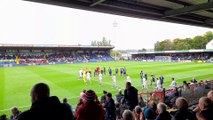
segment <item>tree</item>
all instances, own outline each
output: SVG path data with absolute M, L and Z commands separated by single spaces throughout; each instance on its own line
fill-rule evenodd
M 91 46 L 111 46 L 111 40 L 107 40 L 104 36 L 101 41 L 98 41 L 94 40 L 96 41 L 91 41 Z
M 121 57 L 122 55 L 120 51 L 116 50 L 111 50 L 110 53 L 111 56 L 113 57 L 117 56 L 115 57 Z
M 178 38 L 171 40 L 164 40 L 160 42 L 161 41 L 158 41 L 156 42 L 154 47 L 155 49 L 155 51 L 172 50 L 181 50 L 198 49 L 205 49 L 207 43 L 211 41 L 213 38 L 213 32 L 207 32 L 202 36 L 196 36 L 193 38 L 188 38 L 182 39 Z
M 142 50 L 138 50 L 138 52 L 146 52 L 146 49 L 144 48 L 140 49 Z

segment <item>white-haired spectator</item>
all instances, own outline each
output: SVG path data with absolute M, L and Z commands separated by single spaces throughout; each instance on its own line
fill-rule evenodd
M 213 90 L 209 91 L 211 92 L 208 92 L 207 97 L 208 95 L 208 97 L 213 103 Z
M 21 112 L 22 111 L 19 111 L 17 107 L 12 107 L 11 110 L 11 114 L 10 119 L 13 120 L 19 119 Z
M 171 116 L 169 112 L 166 110 L 167 108 L 166 104 L 162 103 L 160 103 L 157 105 L 157 109 L 159 114 L 156 119 L 157 120 L 171 120 Z
M 200 111 L 198 112 L 197 112 L 196 116 L 198 120 L 213 120 L 213 114 L 212 116 L 213 113 L 212 102 L 209 98 L 205 97 L 203 97 L 199 99 L 199 103 L 198 106 Z
M 187 120 L 185 119 L 192 120 L 196 120 L 196 117 L 194 113 L 188 109 L 188 103 L 186 99 L 182 97 L 178 97 L 180 98 L 177 98 L 175 104 L 177 108 L 177 111 L 172 119 L 173 120 Z
M 122 115 L 122 120 L 134 120 L 134 117 L 131 111 L 129 110 L 125 110 Z

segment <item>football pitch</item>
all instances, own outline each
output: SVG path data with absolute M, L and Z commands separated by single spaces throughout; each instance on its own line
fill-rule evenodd
M 116 68 L 127 67 L 127 73 L 131 78 L 133 85 L 137 87 L 140 92 L 141 90 L 141 82 L 139 74 L 141 70 L 148 74 L 148 83 L 150 83 L 150 75 L 153 74 L 157 77 L 163 75 L 165 79 L 163 85 L 168 87 L 171 82 L 171 78 L 174 77 L 180 86 L 183 80 L 190 81 L 193 76 L 198 80 L 202 80 L 213 79 L 213 64 L 209 63 L 173 63 L 151 62 L 133 62 L 117 61 L 115 62 L 89 63 L 67 64 L 47 65 L 35 66 L 13 67 L 4 68 L 0 68 L 0 115 L 4 113 L 9 114 L 11 106 L 17 106 L 22 110 L 28 109 L 31 104 L 30 97 L 30 90 L 33 85 L 39 82 L 47 83 L 50 87 L 52 96 L 57 95 L 61 101 L 64 97 L 68 98 L 70 103 L 75 106 L 79 98 L 80 92 L 85 89 L 91 89 L 95 90 L 99 97 L 102 95 L 102 91 L 105 90 L 111 92 L 115 95 L 118 89 L 124 89 L 126 80 L 126 77 L 120 76 L 120 74 L 117 78 L 117 88 L 112 88 L 112 78 L 108 74 L 103 77 L 103 84 L 101 87 L 99 84 L 98 77 L 92 77 L 92 84 L 85 85 L 83 81 L 79 79 L 79 70 L 85 68 L 91 68 L 93 72 L 95 68 L 99 66 L 101 68 L 105 66 L 106 68 L 110 67 L 113 69 L 113 73 L 115 72 L 114 69 Z M 148 88 L 153 90 L 154 86 Z

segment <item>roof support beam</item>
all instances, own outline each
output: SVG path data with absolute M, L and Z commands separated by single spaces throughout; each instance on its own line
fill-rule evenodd
M 107 0 L 93 0 L 93 3 L 89 6 L 91 7 L 95 6 Z
M 211 8 L 213 8 L 213 2 L 207 2 L 209 3 L 198 4 L 200 5 L 187 6 L 183 8 L 173 10 L 169 10 L 164 12 L 164 17 L 170 17 L 179 15 L 186 14 L 192 12 L 203 10 L 207 10 Z

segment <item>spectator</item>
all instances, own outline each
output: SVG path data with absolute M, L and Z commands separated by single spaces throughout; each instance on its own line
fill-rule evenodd
M 177 109 L 177 111 L 172 119 L 173 120 L 187 120 L 185 119 L 192 120 L 196 120 L 196 116 L 195 115 L 192 111 L 188 110 L 188 103 L 185 98 L 181 97 L 180 97 L 176 99 L 176 104 L 175 102 Z
M 134 117 L 131 111 L 129 110 L 125 110 L 122 115 L 123 120 L 134 120 Z
M 84 97 L 86 90 L 84 90 L 80 93 L 80 97 L 83 101 L 84 99 Z
M 86 90 L 85 97 L 86 101 L 83 101 L 83 102 L 78 108 L 76 111 L 76 120 L 104 120 L 104 110 L 100 104 L 99 103 L 96 95 L 94 91 L 92 90 L 88 90 L 87 92 Z
M 142 110 L 140 106 L 136 106 L 134 110 L 134 112 L 135 120 L 145 120 L 144 116 L 142 112 Z
M 12 115 L 11 115 L 10 119 L 13 120 L 19 119 L 21 112 L 22 111 L 19 111 L 17 107 L 13 107 L 11 110 Z
M 104 107 L 106 108 L 106 120 L 115 120 L 116 119 L 115 110 L 116 110 L 114 100 L 112 98 L 112 94 L 111 93 L 107 93 L 106 98 L 106 102 Z
M 153 120 L 155 119 L 157 115 L 156 110 L 157 110 L 157 106 L 155 102 L 154 101 L 150 101 L 147 108 L 144 109 L 144 116 L 146 119 Z
M 121 103 L 121 101 L 124 96 L 122 93 L 122 90 L 120 88 L 119 91 L 117 95 L 116 96 L 116 102 Z
M 103 93 L 104 94 L 101 98 L 101 104 L 102 104 L 106 102 L 106 99 L 107 91 L 104 90 Z
M 196 115 L 198 120 L 213 120 L 213 117 L 212 112 L 213 114 L 212 102 L 209 98 L 205 97 L 203 97 L 199 99 L 199 103 L 198 106 L 200 110 L 200 112 L 196 112 L 198 113 Z
M 72 109 L 72 106 L 68 102 L 67 98 L 65 98 L 63 99 L 63 104 L 69 107 L 72 113 L 73 114 L 73 109 Z M 73 115 L 73 116 L 75 116 Z
M 158 111 L 159 115 L 157 116 L 156 120 L 171 120 L 171 116 L 167 110 L 166 112 L 166 108 L 167 106 L 163 103 L 159 103 L 157 106 Z
M 213 91 L 212 89 L 209 93 L 208 91 L 208 95 L 207 95 L 209 99 L 213 102 Z
M 5 115 L 1 115 L 0 118 L 0 120 L 8 120 L 7 116 Z
M 121 111 L 120 104 L 118 103 L 115 104 L 116 110 L 115 112 L 116 116 L 116 120 L 121 120 L 121 116 L 122 118 L 121 114 L 122 112 Z
M 138 105 L 142 108 L 146 106 L 145 102 L 144 101 L 142 96 L 140 96 L 139 99 L 139 104 Z
M 129 82 L 126 83 L 126 88 L 124 92 L 124 98 L 123 102 L 127 103 L 126 104 L 126 107 L 132 111 L 135 107 L 136 106 L 138 105 L 138 91 L 135 87 L 131 86 L 131 83 Z
M 185 81 L 183 81 L 183 91 L 185 92 L 189 92 L 190 90 L 190 88 L 187 82 Z
M 19 120 L 60 120 L 72 120 L 73 118 L 73 116 L 69 108 L 66 106 L 60 103 L 59 99 L 56 96 L 50 97 L 50 90 L 48 85 L 44 83 L 39 83 L 35 85 L 34 85 L 31 91 L 31 95 L 32 105 L 30 109 L 22 113 Z

